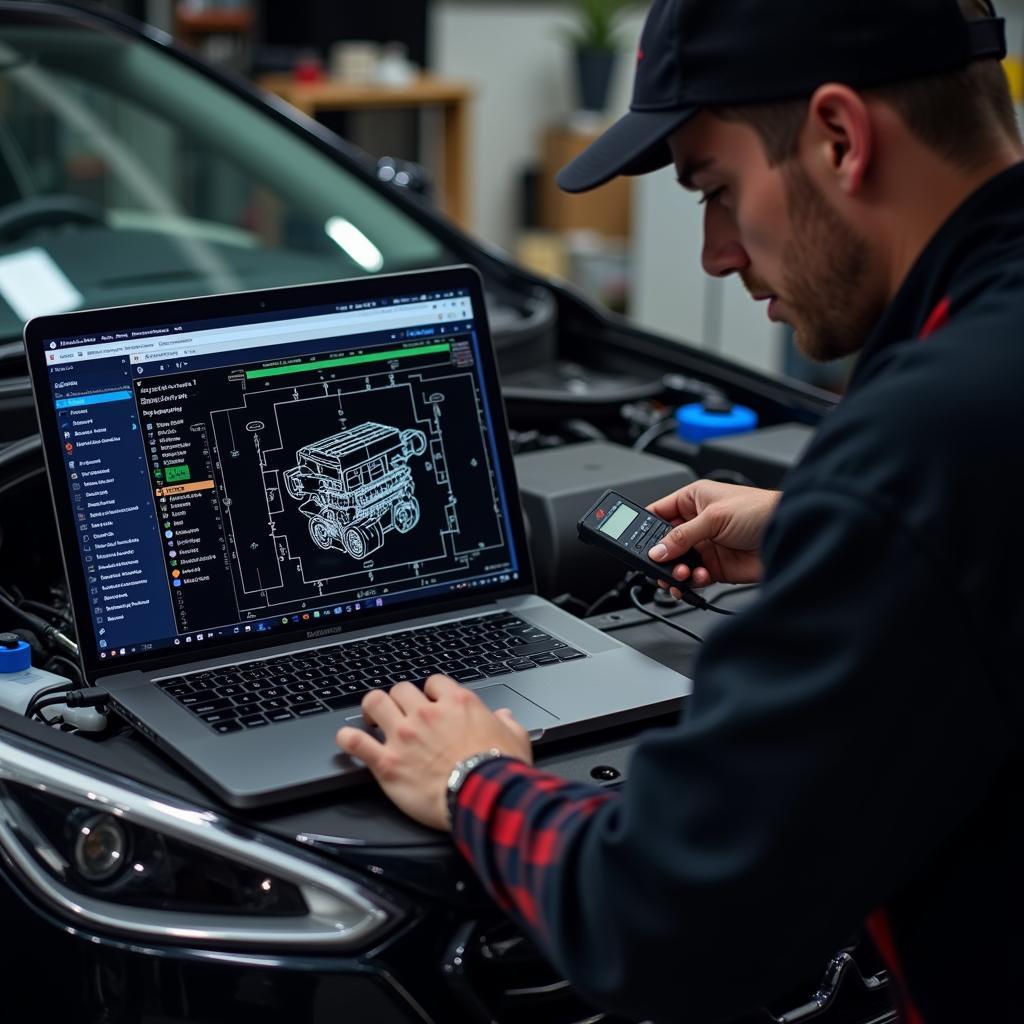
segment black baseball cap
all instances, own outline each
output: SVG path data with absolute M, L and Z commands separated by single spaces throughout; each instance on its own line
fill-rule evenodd
M 637 57 L 637 67 L 631 111 L 558 174 L 558 185 L 568 192 L 585 192 L 619 175 L 640 175 L 672 163 L 667 138 L 704 108 L 747 105 L 809 96 L 822 84 L 837 81 L 860 89 L 950 71 L 978 59 L 1006 57 L 1005 23 L 987 3 L 992 16 L 970 21 L 964 17 L 959 0 L 655 0 L 646 20 Z

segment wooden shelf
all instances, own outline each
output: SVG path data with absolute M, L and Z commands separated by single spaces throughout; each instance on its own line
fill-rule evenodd
M 180 9 L 175 12 L 175 34 L 180 38 L 190 38 L 210 34 L 244 34 L 252 29 L 254 21 L 253 12 L 248 9 L 229 9 L 192 12 Z
M 441 187 L 444 210 L 462 227 L 468 227 L 469 205 L 468 163 L 469 157 L 469 105 L 473 95 L 472 86 L 423 74 L 403 86 L 350 83 L 340 79 L 326 78 L 313 82 L 297 82 L 291 74 L 268 74 L 257 80 L 260 86 L 280 97 L 306 115 L 315 118 L 319 113 L 404 108 L 436 108 L 442 111 L 444 119 L 442 138 L 444 166 Z
M 628 177 L 620 177 L 597 189 L 581 195 L 566 194 L 556 186 L 557 172 L 577 157 L 601 135 L 600 129 L 581 131 L 559 126 L 550 128 L 545 134 L 543 146 L 543 163 L 540 199 L 540 223 L 543 228 L 557 232 L 568 232 L 578 230 L 590 230 L 611 238 L 630 238 L 632 229 L 632 188 Z
M 314 116 L 319 109 L 369 109 L 389 107 L 443 106 L 467 103 L 472 98 L 474 90 L 469 85 L 423 75 L 404 85 L 394 86 L 369 83 L 352 83 L 328 77 L 310 83 L 298 82 L 290 73 L 275 73 L 262 76 L 257 82 L 260 86 L 281 97 L 299 109 Z

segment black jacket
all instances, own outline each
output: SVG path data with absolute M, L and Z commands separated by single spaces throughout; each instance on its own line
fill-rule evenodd
M 765 580 L 759 601 L 715 632 L 699 659 L 688 713 L 679 727 L 648 737 L 635 754 L 626 794 L 591 814 L 548 873 L 542 909 L 546 947 L 576 985 L 609 1006 L 692 1024 L 735 1018 L 798 984 L 880 909 L 910 996 L 925 1024 L 976 1024 L 1024 1019 L 1024 845 L 1021 840 L 1024 685 L 1018 647 L 1024 635 L 1024 542 L 1024 225 L 1024 163 L 988 183 L 953 215 L 923 253 L 862 353 L 848 395 L 823 426 L 801 465 L 792 473 L 764 544 Z M 918 338 L 936 309 L 945 306 L 949 321 L 924 340 Z

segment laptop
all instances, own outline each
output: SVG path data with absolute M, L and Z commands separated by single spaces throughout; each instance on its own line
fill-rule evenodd
M 345 723 L 361 726 L 360 702 L 369 690 L 443 671 L 475 691 L 492 708 L 507 707 L 538 743 L 670 711 L 691 691 L 690 681 L 536 596 L 480 277 L 471 267 L 456 268 L 40 317 L 24 329 L 31 377 L 87 683 L 105 687 L 122 717 L 231 806 L 252 808 L 366 779 L 366 768 L 338 751 L 334 734 Z

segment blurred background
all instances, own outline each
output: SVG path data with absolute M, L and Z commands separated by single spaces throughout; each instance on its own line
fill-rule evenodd
M 378 173 L 399 185 L 430 196 L 467 231 L 543 273 L 568 280 L 603 303 L 646 326 L 763 370 L 790 375 L 841 391 L 846 367 L 812 367 L 795 354 L 785 329 L 767 322 L 762 308 L 750 302 L 739 282 L 707 280 L 699 266 L 701 219 L 695 199 L 680 192 L 671 169 L 636 181 L 617 181 L 584 197 L 563 196 L 553 185 L 553 174 L 629 106 L 634 55 L 646 5 L 615 0 L 393 0 L 379 4 L 330 0 L 111 0 L 105 4 L 168 32 L 203 57 L 254 80 L 382 160 Z M 999 12 L 1008 18 L 1012 53 L 1007 65 L 1019 104 L 1024 96 L 1024 0 L 1001 0 Z

